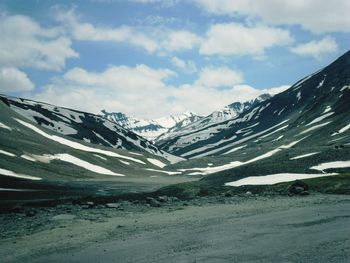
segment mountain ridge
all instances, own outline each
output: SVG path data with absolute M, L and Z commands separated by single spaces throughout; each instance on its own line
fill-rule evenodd
M 91 143 L 114 148 L 121 149 L 139 151 L 144 151 L 169 159 L 172 163 L 181 159 L 159 149 L 149 141 L 122 127 L 115 123 L 94 114 L 56 106 L 51 104 L 15 97 L 0 95 L 0 101 L 25 118 L 41 126 L 64 135 Z
M 199 119 L 202 117 L 190 111 L 184 112 L 183 114 L 175 115 L 171 115 L 168 117 L 163 117 L 154 119 L 138 118 L 133 116 L 129 116 L 121 112 L 107 112 L 106 110 L 102 110 L 100 115 L 105 118 L 116 123 L 125 128 L 128 129 L 145 138 L 152 141 L 156 138 L 162 134 L 167 132 L 171 129 L 177 126 L 187 125 L 187 124 Z
M 163 117 L 154 119 L 138 118 L 133 116 L 129 116 L 121 112 L 107 112 L 106 110 L 102 110 L 100 115 L 105 118 L 116 123 L 125 128 L 130 130 L 143 137 L 156 143 L 166 138 L 171 137 L 180 132 L 186 127 L 199 122 L 202 127 L 204 123 L 207 125 L 224 121 L 230 119 L 259 102 L 267 99 L 272 96 L 268 94 L 262 94 L 256 98 L 243 102 L 234 102 L 226 106 L 220 110 L 215 111 L 210 114 L 205 116 L 201 116 L 189 111 L 183 113 L 178 115 L 171 115 L 168 117 Z

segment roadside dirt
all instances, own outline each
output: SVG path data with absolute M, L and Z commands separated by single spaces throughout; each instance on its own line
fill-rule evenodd
M 160 207 L 152 207 L 145 203 L 133 203 L 125 201 L 110 206 L 62 205 L 55 208 L 38 209 L 31 212 L 0 215 L 1 238 L 0 243 L 0 256 L 2 262 L 210 262 L 350 262 L 350 196 L 334 195 L 311 195 L 304 197 L 262 197 L 256 196 L 206 197 L 189 201 L 160 202 Z

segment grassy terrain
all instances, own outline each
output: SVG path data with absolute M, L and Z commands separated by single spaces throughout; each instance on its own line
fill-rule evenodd
M 249 192 L 253 194 L 264 195 L 287 195 L 289 186 L 295 182 L 289 182 L 272 185 L 261 185 L 257 186 L 251 185 L 235 187 L 220 185 L 210 185 L 204 180 L 200 181 L 183 183 L 166 187 L 156 192 L 161 195 L 166 194 L 179 197 L 179 198 L 188 199 L 210 195 L 220 195 L 220 194 L 229 196 L 245 194 Z M 350 173 L 346 173 L 333 176 L 301 180 L 309 185 L 309 190 L 310 194 L 314 193 L 331 194 L 350 194 Z

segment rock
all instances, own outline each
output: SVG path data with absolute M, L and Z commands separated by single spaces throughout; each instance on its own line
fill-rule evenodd
M 34 216 L 36 213 L 34 210 L 26 210 L 25 212 L 25 216 L 30 217 Z
M 150 202 L 150 206 L 153 207 L 160 207 L 161 206 L 160 202 L 157 201 L 157 200 L 153 200 Z
M 153 197 L 146 197 L 146 202 L 149 203 L 150 203 L 151 200 L 155 200 L 154 199 Z
M 309 193 L 309 187 L 305 182 L 298 180 L 293 183 L 293 184 L 289 186 L 288 191 L 289 194 L 294 195 L 308 195 Z
M 294 194 L 299 194 L 303 192 L 304 192 L 304 188 L 299 186 L 295 186 L 292 188 L 291 189 Z
M 223 194 L 225 195 L 223 196 L 227 197 L 231 197 L 234 195 L 230 192 L 227 192 Z
M 104 206 L 106 206 L 106 208 L 115 208 L 116 209 L 120 207 L 121 206 L 117 203 L 108 203 Z
M 168 201 L 168 197 L 166 195 L 164 196 L 159 196 L 157 197 L 158 201 L 163 202 L 167 202 Z
M 252 194 L 252 192 L 250 191 L 248 191 L 244 194 L 251 196 Z
M 176 197 L 168 197 L 168 201 L 172 202 L 176 202 L 180 200 Z
M 71 220 L 75 218 L 76 217 L 75 215 L 67 214 L 61 214 L 57 215 L 53 217 L 52 216 L 52 220 Z
M 80 207 L 84 209 L 93 208 L 95 204 L 93 203 L 95 202 L 89 201 L 85 202 L 77 203 L 81 206 Z
M 159 207 L 161 206 L 160 202 L 159 202 L 153 198 L 151 197 L 147 197 L 147 203 L 152 207 Z

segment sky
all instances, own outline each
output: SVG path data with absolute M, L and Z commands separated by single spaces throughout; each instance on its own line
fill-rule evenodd
M 144 118 L 156 118 L 191 111 L 201 115 L 206 115 L 233 102 L 250 100 L 266 92 L 274 94 L 284 90 L 300 79 L 326 66 L 350 48 L 350 0 L 344 0 L 308 0 L 106 0 L 62 1 L 42 0 L 0 0 L 0 93 L 32 99 L 70 108 L 96 113 L 103 109 Z

